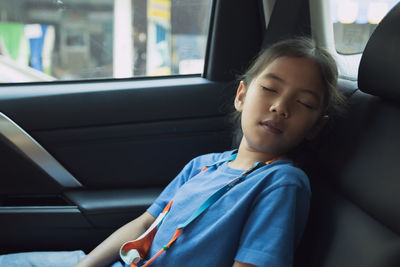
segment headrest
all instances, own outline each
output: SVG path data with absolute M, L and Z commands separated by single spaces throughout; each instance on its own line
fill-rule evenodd
M 358 72 L 358 86 L 361 91 L 384 98 L 400 100 L 400 14 L 400 3 L 398 3 L 384 18 L 377 27 L 370 38 L 363 53 Z

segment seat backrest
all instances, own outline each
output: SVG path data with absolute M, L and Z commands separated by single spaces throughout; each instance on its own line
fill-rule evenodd
M 346 115 L 333 121 L 333 125 L 325 130 L 321 137 L 318 149 L 306 166 L 306 170 L 310 176 L 313 193 L 309 223 L 297 253 L 295 266 L 342 267 L 400 267 L 400 30 L 400 2 L 387 15 L 373 33 L 364 51 L 359 69 L 358 88 L 349 98 L 349 105 Z

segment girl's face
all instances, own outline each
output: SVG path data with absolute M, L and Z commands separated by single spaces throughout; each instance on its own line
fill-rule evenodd
M 241 113 L 241 120 L 243 132 L 243 138 L 240 145 L 251 151 L 275 156 L 285 154 L 306 138 L 313 138 L 324 125 L 328 117 L 322 117 L 324 94 L 323 84 L 318 66 L 310 58 L 280 57 L 271 62 L 265 69 L 246 86 L 243 82 L 240 83 L 235 100 L 235 108 Z

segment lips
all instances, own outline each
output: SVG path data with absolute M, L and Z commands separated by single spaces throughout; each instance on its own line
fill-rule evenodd
M 271 120 L 267 120 L 260 123 L 263 128 L 268 132 L 275 134 L 282 134 L 283 132 L 283 127 L 279 122 Z

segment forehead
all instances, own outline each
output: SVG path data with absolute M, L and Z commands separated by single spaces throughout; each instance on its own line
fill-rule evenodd
M 279 82 L 283 83 L 295 88 L 310 90 L 324 94 L 324 84 L 322 78 L 321 72 L 316 62 L 311 59 L 304 57 L 279 57 L 274 60 L 264 68 L 264 69 L 255 79 L 260 81 L 265 80 L 275 80 Z

